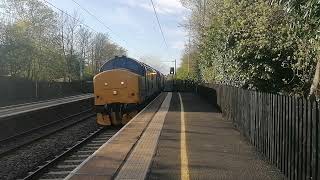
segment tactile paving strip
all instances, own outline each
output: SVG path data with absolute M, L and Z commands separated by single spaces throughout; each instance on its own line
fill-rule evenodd
M 127 124 L 115 135 L 111 138 L 102 146 L 79 166 L 71 172 L 69 176 L 65 179 L 77 180 L 88 179 L 112 179 L 121 167 L 126 158 L 128 154 L 134 146 L 138 141 L 144 131 L 147 127 L 158 110 L 161 106 L 163 101 L 165 98 L 167 93 L 162 93 L 139 113 Z
M 147 173 L 153 157 L 157 145 L 161 130 L 163 126 L 164 121 L 169 108 L 171 99 L 172 97 L 172 93 L 168 93 L 166 98 L 162 104 L 159 110 L 154 117 L 140 139 L 130 155 L 124 165 L 123 165 L 115 179 L 117 180 L 130 179 L 144 179 Z

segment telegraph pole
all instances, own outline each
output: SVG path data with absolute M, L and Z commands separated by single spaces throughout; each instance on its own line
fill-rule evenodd
M 203 0 L 203 28 L 205 28 L 205 24 L 206 10 L 206 0 Z
M 175 66 L 175 77 L 177 72 L 176 63 L 176 59 L 174 60 Z
M 189 37 L 188 50 L 188 74 L 189 76 L 190 68 L 190 56 L 191 50 L 190 37 L 190 31 L 189 33 Z

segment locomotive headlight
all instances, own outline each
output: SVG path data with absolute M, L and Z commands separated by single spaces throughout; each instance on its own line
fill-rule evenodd
M 105 86 L 109 85 L 107 84 L 109 83 L 104 83 Z
M 122 80 L 121 85 L 124 85 L 124 82 Z
M 117 91 L 113 91 L 113 95 L 117 95 Z

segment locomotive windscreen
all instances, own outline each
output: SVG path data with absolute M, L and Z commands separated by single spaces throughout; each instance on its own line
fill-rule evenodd
M 115 57 L 115 58 L 108 61 L 101 67 L 100 72 L 101 72 L 114 69 L 126 69 L 134 73 L 138 74 L 142 76 L 145 76 L 146 71 L 144 66 L 140 63 L 133 59 L 123 56 L 121 57 Z

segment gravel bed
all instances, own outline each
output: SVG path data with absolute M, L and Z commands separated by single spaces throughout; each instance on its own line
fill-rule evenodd
M 40 165 L 47 160 L 61 153 L 65 149 L 75 144 L 79 140 L 84 137 L 98 128 L 95 117 L 87 119 L 89 120 L 80 123 L 61 132 L 56 133 L 49 137 L 45 139 L 40 140 L 18 150 L 9 155 L 4 157 L 0 159 L 0 179 L 16 179 L 25 175 L 29 171 L 35 168 Z
M 11 149 L 14 148 L 19 147 L 22 145 L 31 141 L 34 141 L 35 139 L 51 133 L 66 126 L 71 124 L 75 122 L 78 122 L 80 118 L 83 118 L 87 116 L 92 115 L 92 112 L 88 111 L 90 112 L 83 113 L 76 116 L 57 123 L 47 127 L 36 130 L 33 132 L 32 133 L 17 137 L 10 139 L 10 141 L 2 144 L 0 144 L 0 153 L 6 152 Z

